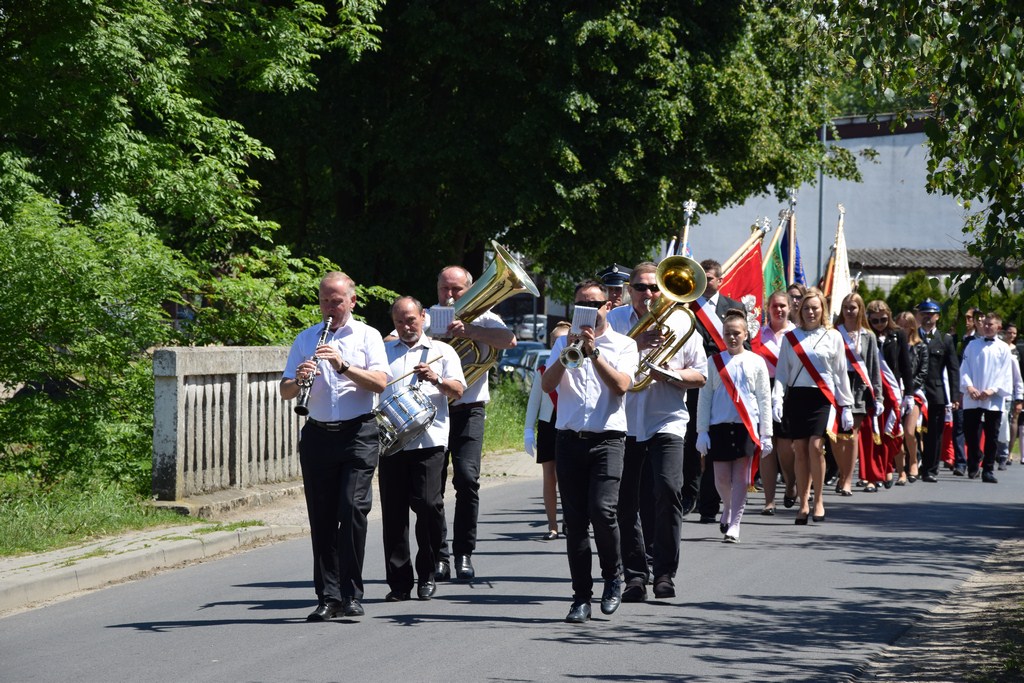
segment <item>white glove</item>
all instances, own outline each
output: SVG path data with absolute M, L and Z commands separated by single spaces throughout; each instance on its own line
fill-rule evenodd
M 763 458 L 768 456 L 772 452 L 773 448 L 772 437 L 768 436 L 765 436 L 760 438 L 761 453 L 760 457 Z
M 911 411 L 915 405 L 915 401 L 912 395 L 908 395 L 903 397 L 901 410 L 901 413 L 905 415 Z
M 696 445 L 696 449 L 701 455 L 705 455 L 709 452 L 711 443 L 709 434 L 706 432 L 702 432 L 697 434 Z
M 782 423 L 783 413 L 783 405 L 781 401 L 776 401 L 778 402 L 773 402 L 772 409 L 772 417 L 774 422 Z
M 535 434 L 533 429 L 527 428 L 524 431 L 524 445 L 526 453 L 531 457 L 535 457 Z
M 852 409 L 849 407 L 843 407 L 840 417 L 840 427 L 844 430 L 851 430 L 853 426 L 853 418 Z

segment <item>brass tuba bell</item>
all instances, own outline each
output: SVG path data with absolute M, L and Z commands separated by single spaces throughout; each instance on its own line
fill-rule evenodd
M 708 277 L 700 264 L 691 258 L 676 255 L 667 257 L 659 263 L 655 276 L 656 282 L 662 294 L 651 306 L 647 314 L 629 331 L 628 336 L 634 339 L 653 325 L 657 325 L 665 339 L 659 346 L 650 350 L 640 361 L 631 391 L 640 391 L 648 387 L 653 379 L 651 375 L 663 373 L 669 362 L 696 329 L 696 319 L 688 304 L 697 299 L 705 292 Z
M 496 242 L 491 241 L 496 256 L 481 276 L 454 304 L 454 316 L 465 323 L 469 323 L 505 299 L 523 291 L 539 297 L 539 291 L 525 270 L 520 266 L 506 249 Z M 497 361 L 497 352 L 489 347 L 482 347 L 472 340 L 461 338 L 448 340 L 460 357 L 467 386 L 471 385 L 488 371 Z

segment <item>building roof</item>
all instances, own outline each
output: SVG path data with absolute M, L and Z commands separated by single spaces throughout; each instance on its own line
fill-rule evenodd
M 890 248 L 888 249 L 848 249 L 848 255 L 851 271 L 864 270 L 888 270 L 903 271 L 920 270 L 945 272 L 978 270 L 981 266 L 981 261 L 962 250 Z

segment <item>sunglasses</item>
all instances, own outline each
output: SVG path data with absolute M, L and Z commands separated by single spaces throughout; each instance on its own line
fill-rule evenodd
M 606 300 L 600 300 L 596 301 L 578 301 L 573 304 L 577 307 L 593 308 L 597 309 L 602 307 L 609 302 Z
M 629 286 L 636 291 L 641 292 L 645 292 L 649 291 L 653 293 L 659 292 L 659 288 L 657 284 L 652 284 L 636 283 Z
M 882 324 L 888 322 L 889 319 L 888 316 L 884 316 L 880 317 L 875 317 L 869 318 L 870 324 Z

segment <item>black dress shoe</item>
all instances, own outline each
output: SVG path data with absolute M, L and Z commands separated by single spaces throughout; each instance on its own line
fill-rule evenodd
M 406 601 L 411 599 L 411 595 L 409 591 L 395 591 L 393 590 L 388 593 L 384 599 L 388 602 L 395 602 Z
M 475 578 L 475 571 L 469 555 L 462 555 L 460 556 L 456 556 L 455 561 L 456 575 L 457 579 L 466 581 Z
M 663 599 L 672 598 L 676 595 L 672 579 L 668 576 L 657 577 L 654 583 L 653 593 L 656 599 Z
M 450 565 L 448 560 L 442 559 L 437 562 L 437 565 L 434 578 L 436 582 L 450 581 L 451 577 Z
M 342 612 L 342 607 L 341 603 L 330 601 L 325 601 L 319 603 L 317 608 L 307 616 L 306 621 L 311 622 L 327 621 L 333 618 Z
M 708 524 L 716 522 L 716 516 L 712 515 L 701 515 L 699 521 L 703 524 Z
M 684 499 L 682 502 L 682 515 L 685 516 L 692 512 L 696 506 L 696 501 L 688 499 Z
M 933 475 L 929 474 L 925 474 L 921 476 L 921 481 L 929 483 L 937 483 L 938 479 Z
M 977 469 L 973 469 L 975 470 L 969 470 L 967 474 L 968 478 L 971 479 L 976 479 L 979 475 L 980 471 Z
M 574 602 L 572 605 L 568 614 L 565 618 L 565 622 L 570 623 L 584 623 L 590 619 L 591 615 L 591 608 L 589 602 Z
M 355 598 L 345 598 L 342 603 L 343 611 L 343 615 L 346 617 L 361 617 L 365 615 L 365 612 L 359 600 Z
M 956 476 L 965 476 L 965 470 L 960 468 L 954 468 L 953 471 L 953 475 Z
M 982 481 L 986 483 L 994 483 L 992 484 L 998 483 L 998 480 L 994 474 L 990 471 L 984 471 L 982 474 Z
M 418 583 L 417 593 L 419 600 L 428 600 L 432 598 L 436 592 L 436 584 L 434 580 L 429 580 Z
M 643 579 L 631 579 L 624 590 L 621 597 L 622 602 L 638 603 L 643 602 L 647 599 L 647 592 Z
M 720 529 L 720 533 L 725 533 L 728 529 L 728 525 L 724 523 L 720 523 L 719 526 Z
M 790 509 L 795 505 L 796 501 L 796 497 L 783 496 L 783 504 L 785 508 Z
M 621 602 L 622 580 L 617 578 L 606 582 L 601 601 L 601 610 L 604 615 L 612 615 L 618 608 Z

